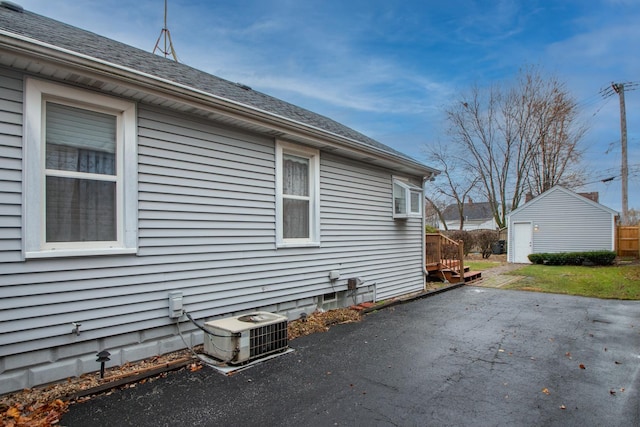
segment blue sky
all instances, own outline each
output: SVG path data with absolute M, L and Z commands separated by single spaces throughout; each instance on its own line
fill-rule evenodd
M 442 109 L 471 85 L 509 84 L 521 67 L 532 64 L 560 77 L 574 96 L 590 129 L 584 140 L 584 168 L 591 173 L 590 183 L 579 191 L 599 191 L 601 203 L 620 211 L 620 115 L 617 95 L 604 99 L 599 91 L 614 82 L 640 82 L 640 0 L 497 1 L 436 0 L 263 0 L 205 1 L 169 0 L 168 26 L 180 61 L 231 81 L 238 82 L 335 119 L 375 139 L 425 162 L 424 147 L 438 140 L 446 141 Z M 127 2 L 112 0 L 15 0 L 26 9 L 147 50 L 152 50 L 163 26 L 164 0 Z M 640 85 L 637 91 L 626 92 L 630 174 L 629 187 L 629 208 L 640 208 Z M 615 177 L 612 182 L 602 183 L 600 179 Z

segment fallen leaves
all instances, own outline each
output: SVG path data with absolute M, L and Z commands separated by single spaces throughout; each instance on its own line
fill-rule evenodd
M 616 396 L 617 391 L 614 389 L 610 389 L 609 394 L 610 392 L 610 395 Z M 620 392 L 624 392 L 625 390 L 625 388 L 620 388 Z
M 584 364 L 580 364 L 579 367 L 579 368 L 583 370 L 587 368 L 585 366 Z
M 16 407 L 10 407 L 6 412 L 6 416 L 12 418 L 16 418 L 16 419 L 21 416 L 21 410 Z
M 13 427 L 44 427 L 56 425 L 68 408 L 70 396 L 105 385 L 146 372 L 164 365 L 168 365 L 192 356 L 189 350 L 183 350 L 135 362 L 129 362 L 119 366 L 107 369 L 107 374 L 104 379 L 100 379 L 99 374 L 95 372 L 67 379 L 59 383 L 20 391 L 0 396 L 0 426 Z M 77 399 L 77 402 L 83 402 L 91 398 L 86 396 Z M 143 379 L 140 383 L 153 380 L 151 379 Z M 129 387 L 136 384 L 130 384 L 125 387 Z M 163 377 L 162 373 L 158 377 Z
M 543 388 L 542 390 L 542 394 L 543 393 L 547 395 L 550 395 L 551 394 L 549 390 L 547 389 L 549 388 Z
M 361 314 L 357 311 L 345 308 L 321 312 L 315 312 L 309 315 L 304 319 L 297 320 L 289 322 L 288 329 L 288 339 L 292 340 L 296 338 L 318 332 L 326 332 L 330 326 L 338 324 L 356 322 L 361 319 Z
M 22 404 L 17 404 L 9 408 L 4 414 L 2 420 L 3 426 L 10 427 L 41 427 L 50 426 L 58 423 L 61 417 L 67 411 L 68 403 L 56 398 L 53 402 L 39 406 L 29 406 L 25 408 Z

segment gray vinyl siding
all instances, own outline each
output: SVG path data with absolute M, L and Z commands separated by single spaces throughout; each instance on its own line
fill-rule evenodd
M 360 277 L 368 284 L 375 284 L 378 300 L 422 290 L 421 219 L 393 221 L 391 204 L 392 172 L 322 152 L 320 166 L 321 212 L 321 247 L 275 249 L 275 142 L 273 138 L 240 132 L 198 118 L 142 104 L 138 105 L 138 254 L 128 255 L 23 260 L 21 255 L 22 77 L 3 71 L 0 80 L 0 183 L 0 353 L 0 374 L 13 368 L 67 355 L 90 353 L 99 347 L 137 345 L 155 337 L 176 335 L 172 320 L 168 318 L 168 291 L 182 290 L 185 309 L 199 320 L 292 301 L 303 300 L 337 290 L 345 290 L 348 277 Z M 329 270 L 340 270 L 341 278 L 333 284 L 328 280 Z M 71 322 L 82 322 L 80 337 L 71 334 Z M 31 356 L 20 360 L 28 351 Z
M 21 260 L 21 253 L 22 175 L 21 171 L 22 167 L 22 79 L 19 74 L 8 72 L 0 78 L 0 131 L 0 263 L 17 261 Z
M 571 194 L 559 189 L 539 197 L 539 201 L 534 200 L 510 216 L 510 224 L 517 222 L 531 222 L 532 226 L 538 225 L 538 231 L 533 231 L 532 249 L 533 253 L 603 250 L 613 250 L 613 215 L 605 207 L 594 205 L 579 195 Z

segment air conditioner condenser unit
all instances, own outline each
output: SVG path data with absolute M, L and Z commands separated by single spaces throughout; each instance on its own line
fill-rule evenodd
M 249 314 L 214 320 L 203 325 L 211 334 L 205 334 L 204 341 L 204 352 L 213 358 L 233 364 L 240 364 L 288 348 L 287 317 L 269 312 L 258 311 Z

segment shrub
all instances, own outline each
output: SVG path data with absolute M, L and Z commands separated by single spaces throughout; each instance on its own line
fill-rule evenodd
M 425 233 L 439 233 L 440 231 L 440 230 L 434 227 L 429 225 L 425 225 Z
M 544 262 L 544 254 L 538 253 L 534 254 L 532 254 L 528 255 L 528 259 L 529 259 L 531 263 L 536 264 L 543 264 Z
M 492 230 L 475 230 L 471 231 L 459 230 L 450 230 L 445 233 L 449 238 L 456 241 L 461 240 L 464 242 L 464 255 L 467 256 L 470 252 L 475 251 L 482 253 L 482 258 L 489 258 L 492 253 L 492 245 L 500 240 L 497 232 Z
M 614 263 L 616 256 L 616 252 L 603 250 L 604 251 L 597 251 L 587 252 L 585 255 L 585 260 L 594 265 L 611 265 Z
M 533 264 L 560 265 L 612 265 L 617 254 L 613 251 L 608 251 L 575 252 L 545 253 L 530 254 L 528 257 Z
M 475 241 L 472 234 L 468 231 L 462 230 L 450 230 L 446 232 L 446 236 L 453 240 L 457 241 L 461 240 L 464 242 L 464 246 L 463 250 L 466 257 L 475 246 Z
M 492 230 L 478 230 L 473 232 L 474 236 L 475 245 L 478 250 L 482 253 L 482 258 L 489 258 L 493 252 L 492 249 L 493 245 L 498 242 L 499 238 L 498 233 Z

